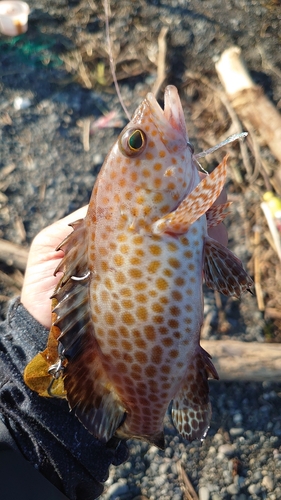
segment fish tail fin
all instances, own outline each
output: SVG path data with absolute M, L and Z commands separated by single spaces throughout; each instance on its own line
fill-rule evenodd
M 252 279 L 244 269 L 242 263 L 232 252 L 217 241 L 209 237 L 206 237 L 204 247 L 204 274 L 205 282 L 207 286 L 228 296 L 233 295 L 239 299 L 244 292 L 248 291 L 252 292 L 254 284 Z
M 204 439 L 209 428 L 211 417 L 211 405 L 209 401 L 209 391 L 208 378 L 218 379 L 218 375 L 215 368 L 212 363 L 209 354 L 199 346 L 197 352 L 194 358 L 188 368 L 188 374 L 186 378 L 183 382 L 176 396 L 173 401 L 172 408 L 172 420 L 179 433 L 186 439 L 190 441 L 197 439 Z

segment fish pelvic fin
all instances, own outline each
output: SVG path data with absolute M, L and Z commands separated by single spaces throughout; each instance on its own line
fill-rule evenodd
M 215 240 L 209 237 L 206 237 L 204 247 L 204 274 L 205 282 L 208 287 L 218 291 L 227 296 L 233 296 L 240 298 L 243 293 L 247 291 L 252 292 L 254 285 L 253 281 L 243 267 L 242 262 L 227 248 Z
M 165 232 L 176 234 L 182 234 L 186 232 L 192 224 L 198 220 L 203 215 L 207 212 L 221 193 L 226 180 L 227 168 L 226 170 L 228 156 L 225 156 L 223 160 L 210 175 L 206 176 L 186 198 L 181 202 L 176 210 L 160 219 L 152 224 L 153 234 L 161 234 Z
M 210 207 L 206 213 L 207 222 L 207 226 L 208 228 L 216 226 L 222 222 L 230 212 L 231 211 L 227 210 L 232 203 L 233 202 L 228 202 L 224 204 L 217 205 Z
M 211 416 L 212 412 L 209 400 L 209 391 L 208 378 L 218 379 L 219 378 L 215 368 L 212 363 L 209 355 L 205 350 L 198 346 L 195 356 L 189 366 L 188 373 L 172 403 L 172 420 L 179 433 L 186 439 L 190 441 L 205 438 L 210 425 Z

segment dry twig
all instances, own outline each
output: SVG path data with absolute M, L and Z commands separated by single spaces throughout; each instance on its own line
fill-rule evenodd
M 29 250 L 21 246 L 6 240 L 0 239 L 0 260 L 6 264 L 22 271 L 25 271 Z
M 187 475 L 181 462 L 182 461 L 178 461 L 177 464 L 179 479 L 180 484 L 184 497 L 185 500 L 199 500 L 198 496 L 191 483 Z
M 157 78 L 154 84 L 152 91 L 156 98 L 166 77 L 166 53 L 167 51 L 166 38 L 168 31 L 168 27 L 162 27 L 158 38 L 158 55 L 157 74 Z

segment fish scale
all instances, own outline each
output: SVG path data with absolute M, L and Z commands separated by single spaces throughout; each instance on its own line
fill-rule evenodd
M 208 430 L 211 414 L 208 392 L 208 378 L 219 378 L 209 356 L 200 346 L 200 332 L 203 320 L 203 297 L 202 290 L 203 274 L 207 285 L 228 295 L 239 296 L 252 287 L 252 281 L 237 258 L 226 248 L 208 237 L 207 228 L 223 221 L 228 204 L 211 208 L 222 190 L 226 176 L 226 159 L 208 176 L 200 180 L 186 130 L 183 112 L 176 88 L 168 85 L 165 92 L 164 112 L 160 107 L 152 94 L 148 94 L 110 151 L 99 174 L 93 190 L 86 218 L 73 224 L 73 231 L 60 246 L 65 255 L 57 270 L 64 274 L 53 295 L 53 312 L 54 320 L 46 350 L 38 355 L 26 368 L 25 379 L 29 386 L 44 396 L 66 397 L 70 407 L 88 430 L 105 443 L 114 435 L 125 438 L 136 437 L 164 448 L 163 421 L 167 408 L 172 400 L 172 419 L 179 432 L 189 440 L 203 438 Z

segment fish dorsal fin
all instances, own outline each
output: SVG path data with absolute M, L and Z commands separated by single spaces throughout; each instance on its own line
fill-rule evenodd
M 211 361 L 208 353 L 198 346 L 194 358 L 189 366 L 186 378 L 183 382 L 176 396 L 173 401 L 172 408 L 172 419 L 175 426 L 181 435 L 186 439 L 190 441 L 197 439 L 203 439 L 206 435 L 209 428 L 211 416 L 211 405 L 209 401 L 209 391 L 208 378 L 218 379 L 218 375 Z
M 218 291 L 223 294 L 229 296 L 233 296 L 240 298 L 243 293 L 247 291 L 252 291 L 254 284 L 251 278 L 244 269 L 242 263 L 232 252 L 217 241 L 209 237 L 206 237 L 204 247 L 204 276 L 206 285 L 211 288 Z
M 59 272 L 63 272 L 63 276 L 60 281 L 56 291 L 63 286 L 71 277 L 83 277 L 88 273 L 87 252 L 87 236 L 85 222 L 84 218 L 68 225 L 73 228 L 73 232 L 68 235 L 56 249 L 57 250 L 62 250 L 65 254 L 63 258 L 60 262 L 55 271 L 55 275 Z
M 232 203 L 233 202 L 226 202 L 228 203 L 212 206 L 210 208 L 206 213 L 207 222 L 207 226 L 208 228 L 216 226 L 222 222 L 230 212 L 230 211 L 227 210 L 228 208 Z
M 211 207 L 222 191 L 226 178 L 226 167 L 228 155 L 223 160 L 210 175 L 206 176 L 187 197 L 183 200 L 175 211 L 168 214 L 154 223 L 152 227 L 154 234 L 160 234 L 166 232 L 177 234 L 182 234 L 186 232 L 193 223 L 206 213 L 209 208 Z

